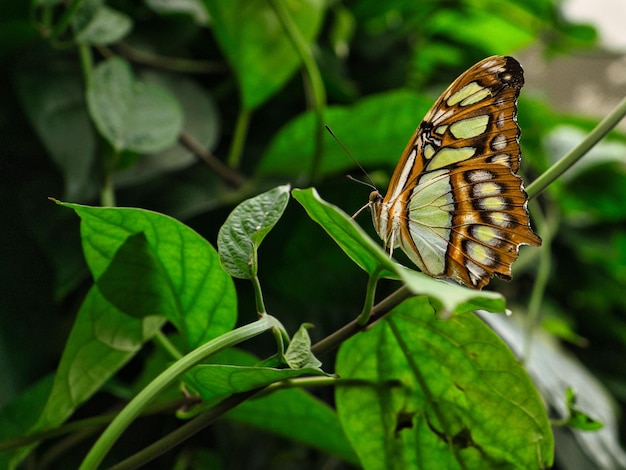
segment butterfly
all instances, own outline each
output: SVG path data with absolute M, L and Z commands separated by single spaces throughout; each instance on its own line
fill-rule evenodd
M 428 112 L 408 143 L 394 172 L 386 196 L 374 190 L 368 198 L 375 229 L 387 249 L 401 248 L 421 271 L 433 277 L 452 279 L 470 288 L 482 289 L 494 275 L 507 280 L 511 280 L 511 265 L 518 257 L 519 245 L 541 246 L 541 239 L 531 230 L 526 197 L 521 178 L 516 174 L 520 163 L 519 128 L 517 124 L 517 99 L 524 82 L 522 67 L 513 57 L 493 56 L 480 61 L 463 73 L 447 88 Z

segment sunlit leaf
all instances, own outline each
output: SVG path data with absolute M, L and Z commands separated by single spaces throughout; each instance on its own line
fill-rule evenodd
M 549 421 L 541 399 L 523 368 L 508 348 L 481 320 L 471 313 L 454 316 L 442 322 L 424 297 L 407 300 L 373 328 L 350 339 L 341 346 L 337 360 L 337 372 L 341 378 L 350 380 L 347 384 L 336 388 L 337 411 L 345 432 L 366 469 L 410 468 L 430 469 L 495 468 L 542 468 L 551 466 L 553 455 L 553 440 Z
M 210 244 L 195 232 L 181 223 L 164 215 L 139 209 L 119 208 L 102 208 L 63 203 L 77 212 L 81 220 L 81 235 L 87 263 L 97 283 L 102 278 L 104 290 L 119 306 L 129 309 L 128 313 L 135 316 L 162 315 L 172 321 L 187 340 L 189 347 L 193 348 L 232 329 L 236 320 L 236 303 L 234 287 L 230 278 L 220 267 L 218 255 Z M 131 234 L 136 236 L 130 245 L 126 245 L 122 250 L 133 248 L 143 250 L 140 263 L 133 265 L 132 259 L 118 258 L 111 268 L 113 273 L 127 266 L 128 274 L 118 274 L 128 280 L 135 278 L 135 294 L 126 287 L 121 294 L 113 294 L 117 276 L 105 273 Z M 161 302 L 156 304 L 152 294 L 158 291 Z M 139 233 L 144 233 L 145 243 L 142 237 L 136 238 Z M 121 299 L 126 295 L 130 296 L 125 300 Z

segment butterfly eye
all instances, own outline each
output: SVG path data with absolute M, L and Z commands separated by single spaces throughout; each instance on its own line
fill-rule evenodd
M 373 191 L 369 194 L 369 202 L 372 203 L 376 203 L 382 201 L 383 197 L 377 190 Z

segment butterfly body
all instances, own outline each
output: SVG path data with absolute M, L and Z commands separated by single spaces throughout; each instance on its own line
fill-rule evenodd
M 390 250 L 400 247 L 422 271 L 434 277 L 453 279 L 469 287 L 480 289 L 495 275 L 505 279 L 511 279 L 511 264 L 517 259 L 519 245 L 526 244 L 539 246 L 542 240 L 531 231 L 527 207 L 527 199 L 520 177 L 516 175 L 520 163 L 519 130 L 516 120 L 516 101 L 524 81 L 521 66 L 511 57 L 494 56 L 477 63 L 453 82 L 426 115 L 408 144 L 392 177 L 388 191 L 384 197 L 376 191 L 370 194 L 370 206 L 376 231 Z

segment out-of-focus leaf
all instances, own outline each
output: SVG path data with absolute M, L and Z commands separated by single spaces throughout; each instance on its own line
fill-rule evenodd
M 75 39 L 77 43 L 88 45 L 104 45 L 114 43 L 120 40 L 129 33 L 133 25 L 131 18 L 127 15 L 110 7 L 106 6 L 102 0 L 89 0 L 83 2 L 72 19 L 75 31 Z
M 263 2 L 243 0 L 204 0 L 204 4 L 210 14 L 213 31 L 219 44 L 234 70 L 239 82 L 242 105 L 246 109 L 255 109 L 284 86 L 297 70 L 301 60 L 270 2 Z M 315 38 L 321 25 L 326 3 L 320 0 L 283 0 L 282 2 L 305 41 L 310 42 Z
M 44 61 L 47 66 L 45 75 L 38 65 L 31 62 L 32 58 L 21 66 L 16 78 L 16 83 L 18 94 L 28 118 L 49 153 L 51 158 L 63 174 L 65 185 L 64 197 L 71 200 L 81 200 L 93 195 L 93 183 L 91 174 L 95 153 L 95 137 L 85 105 L 83 85 L 77 71 Z
M 135 81 L 129 64 L 121 58 L 114 57 L 99 64 L 95 69 L 87 88 L 87 100 L 90 114 L 99 131 L 118 152 L 125 150 L 141 153 L 149 153 L 161 151 L 175 142 L 182 128 L 183 122 L 182 111 L 178 102 L 166 89 L 151 83 L 140 83 Z
M 508 18 L 489 10 L 476 8 L 472 9 L 443 9 L 434 14 L 428 23 L 428 29 L 432 35 L 444 35 L 465 44 L 480 48 L 492 54 L 506 54 L 532 44 L 536 39 L 536 32 L 526 26 L 527 22 L 517 20 L 513 17 Z M 457 26 L 463 24 L 462 29 Z M 506 30 L 506 34 L 501 33 Z
M 206 25 L 208 22 L 208 16 L 201 0 L 146 0 L 145 2 L 148 7 L 161 14 L 183 14 L 190 15 L 198 25 Z
M 325 109 L 324 121 L 347 148 L 363 166 L 385 164 L 391 167 L 396 164 L 404 147 L 432 103 L 430 100 L 410 91 L 396 91 L 366 98 L 352 107 L 334 106 Z M 310 167 L 313 156 L 315 119 L 313 113 L 306 113 L 296 118 L 280 130 L 264 155 L 257 170 L 260 175 L 278 175 L 296 176 L 305 172 Z M 324 151 L 319 170 L 320 174 L 334 174 L 353 167 L 354 163 L 332 137 L 328 133 L 324 138 Z
M 196 82 L 188 78 L 153 72 L 140 75 L 142 81 L 166 88 L 176 97 L 183 109 L 185 130 L 201 145 L 210 151 L 214 149 L 220 134 L 220 119 L 218 111 L 211 94 Z M 144 182 L 158 175 L 170 173 L 187 167 L 198 161 L 198 157 L 177 141 L 174 145 L 154 154 L 143 155 L 135 160 L 130 168 L 119 171 L 114 175 L 116 186 L 129 186 Z M 168 192 L 168 197 L 178 201 L 182 198 L 173 197 Z M 207 187 L 215 187 L 212 183 L 206 182 Z M 172 185 L 173 190 L 179 189 L 179 185 Z

